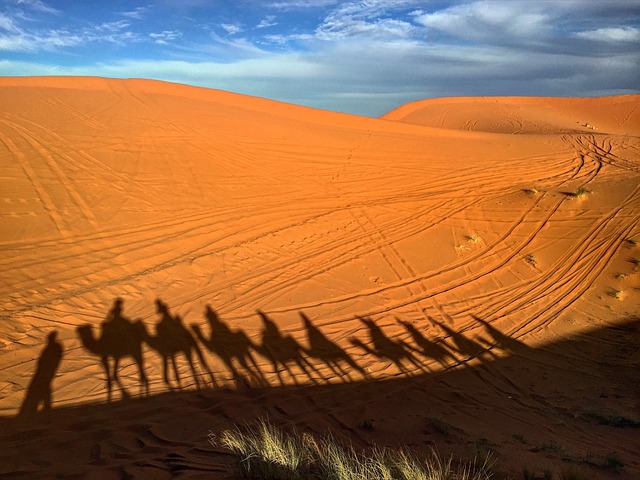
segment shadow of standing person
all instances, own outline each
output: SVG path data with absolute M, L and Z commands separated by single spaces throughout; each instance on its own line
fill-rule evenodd
M 36 414 L 41 403 L 44 405 L 42 411 L 50 411 L 52 403 L 52 382 L 55 376 L 63 355 L 63 347 L 57 340 L 57 331 L 54 330 L 47 335 L 47 344 L 43 350 L 38 360 L 35 372 L 27 389 L 26 395 L 18 415 L 21 416 L 27 416 Z

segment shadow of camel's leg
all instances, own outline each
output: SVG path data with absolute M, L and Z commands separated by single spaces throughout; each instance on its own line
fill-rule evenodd
M 175 354 L 171 354 L 170 358 L 173 366 L 173 370 L 175 375 L 176 381 L 178 385 L 178 388 L 181 388 L 181 378 L 178 369 Z
M 184 352 L 186 357 L 196 385 L 197 389 L 200 389 L 200 383 L 196 369 L 194 364 L 191 350 L 188 350 Z
M 140 395 L 146 394 L 148 397 L 149 393 L 149 381 L 144 370 L 144 365 L 142 357 L 136 359 L 139 371 L 140 383 Z
M 112 398 L 112 382 L 110 372 L 109 363 L 107 357 L 101 357 L 101 362 L 106 375 L 107 394 L 107 398 L 108 402 L 111 402 Z

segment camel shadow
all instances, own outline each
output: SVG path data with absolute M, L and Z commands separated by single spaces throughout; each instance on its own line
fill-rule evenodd
M 51 410 L 52 402 L 52 382 L 55 377 L 63 356 L 63 347 L 57 340 L 57 331 L 54 330 L 47 335 L 47 344 L 41 353 L 37 363 L 35 372 L 27 389 L 27 393 L 19 411 L 18 415 L 23 417 L 35 415 L 39 410 L 40 404 L 42 404 L 42 411 L 47 412 Z
M 282 375 L 282 372 L 287 372 L 296 385 L 300 384 L 294 368 L 295 366 L 313 383 L 318 383 L 311 374 L 314 373 L 322 378 L 319 371 L 313 366 L 303 354 L 305 352 L 298 342 L 294 338 L 289 335 L 283 335 L 280 331 L 276 323 L 263 312 L 259 310 L 257 312 L 263 322 L 262 339 L 261 344 L 255 347 L 256 351 L 265 358 L 270 361 L 281 385 L 286 385 L 285 380 Z
M 429 320 L 436 325 L 450 337 L 454 344 L 453 349 L 462 356 L 467 358 L 462 359 L 461 362 L 466 362 L 475 358 L 479 359 L 482 363 L 486 362 L 486 356 L 496 357 L 490 348 L 484 346 L 478 342 L 467 337 L 461 333 L 452 329 L 431 317 L 429 317 Z
M 369 332 L 371 347 L 360 340 L 355 338 L 351 338 L 350 342 L 364 351 L 381 359 L 386 359 L 391 361 L 403 373 L 409 375 L 415 375 L 416 371 L 421 372 L 426 372 L 425 368 L 412 353 L 410 347 L 401 341 L 395 341 L 388 337 L 376 323 L 369 318 L 357 317 L 367 328 Z
M 489 347 L 496 346 L 506 352 L 514 354 L 521 354 L 531 350 L 530 347 L 516 339 L 509 336 L 503 333 L 488 322 L 472 314 L 472 318 L 484 326 L 485 330 L 490 336 L 494 343 L 484 341 Z
M 427 339 L 413 324 L 399 319 L 396 320 L 403 326 L 411 336 L 414 345 L 408 345 L 408 348 L 425 357 L 434 360 L 439 363 L 441 367 L 446 368 L 449 364 L 449 359 L 453 364 L 457 361 L 456 357 L 445 347 L 441 343 L 440 341 L 435 342 Z
M 142 322 L 138 322 L 144 340 L 152 350 L 156 351 L 161 357 L 163 370 L 163 379 L 168 388 L 173 388 L 169 376 L 169 362 L 171 364 L 178 390 L 182 387 L 182 381 L 177 362 L 177 357 L 180 353 L 186 358 L 195 383 L 197 388 L 201 388 L 201 382 L 205 387 L 207 382 L 202 380 L 194 361 L 194 352 L 199 361 L 201 370 L 208 374 L 211 385 L 216 387 L 216 381 L 196 340 L 189 330 L 184 325 L 182 319 L 179 315 L 171 315 L 168 305 L 158 298 L 155 303 L 157 312 L 161 318 L 159 322 L 155 324 L 156 332 L 155 336 L 149 333 Z
M 352 372 L 357 372 L 364 379 L 368 378 L 366 371 L 354 361 L 348 353 L 338 345 L 325 336 L 310 320 L 304 313 L 299 312 L 305 326 L 307 333 L 309 348 L 302 347 L 305 354 L 310 358 L 319 360 L 326 364 L 333 374 L 339 377 L 345 377 L 351 381 L 354 381 Z
M 238 384 L 249 386 L 253 384 L 266 387 L 266 381 L 262 376 L 258 365 L 252 353 L 255 346 L 243 331 L 230 329 L 225 323 L 220 320 L 218 315 L 208 304 L 204 313 L 209 325 L 209 337 L 207 338 L 199 325 L 192 324 L 191 327 L 199 341 L 211 352 L 218 356 L 229 370 Z M 243 368 L 241 372 L 236 366 L 236 362 Z M 248 375 L 248 380 L 244 375 Z
M 142 347 L 143 336 L 137 323 L 135 323 L 123 316 L 122 311 L 123 299 L 117 298 L 101 325 L 101 333 L 97 339 L 94 335 L 92 325 L 87 324 L 76 327 L 77 333 L 84 348 L 95 355 L 99 356 L 106 375 L 107 397 L 109 403 L 112 399 L 112 382 L 116 382 L 120 388 L 122 397 L 129 398 L 129 394 L 119 377 L 119 362 L 126 357 L 131 357 L 138 366 L 140 381 L 140 394 L 149 393 L 149 382 L 144 369 L 144 363 Z M 113 369 L 111 365 L 111 359 L 113 359 Z

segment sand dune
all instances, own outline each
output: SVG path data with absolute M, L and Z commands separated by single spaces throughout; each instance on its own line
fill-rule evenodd
M 378 119 L 328 112 L 225 92 L 145 80 L 0 77 L 0 159 L 3 171 L 0 195 L 0 429 L 0 475 L 9 477 L 148 478 L 234 478 L 228 457 L 207 444 L 207 432 L 267 415 L 280 423 L 319 432 L 327 429 L 364 447 L 368 442 L 425 449 L 432 445 L 465 458 L 484 448 L 496 451 L 499 475 L 521 476 L 522 468 L 559 471 L 568 464 L 601 478 L 636 478 L 640 473 L 639 412 L 640 278 L 640 95 L 586 99 L 534 98 L 456 98 L 411 102 Z M 120 382 L 112 381 L 110 405 L 101 355 L 120 356 Z M 626 463 L 620 475 L 594 465 L 612 451 Z M 32 413 L 51 394 L 52 411 Z M 373 430 L 360 428 L 365 420 L 373 420 Z M 140 352 L 139 366 L 129 354 Z

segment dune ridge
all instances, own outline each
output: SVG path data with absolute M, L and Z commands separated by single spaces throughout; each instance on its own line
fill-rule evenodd
M 213 471 L 232 479 L 228 458 L 206 446 L 208 428 L 224 428 L 267 413 L 281 422 L 319 432 L 327 428 L 356 442 L 441 448 L 468 457 L 477 445 L 497 451 L 503 475 L 520 475 L 523 466 L 560 471 L 565 455 L 575 466 L 613 478 L 631 478 L 640 473 L 637 438 L 640 280 L 640 140 L 639 95 L 582 99 L 538 98 L 466 98 L 426 100 L 405 105 L 377 119 L 317 110 L 226 92 L 140 79 L 122 80 L 87 77 L 0 77 L 0 160 L 3 172 L 0 199 L 0 421 L 4 426 L 0 476 L 45 476 L 59 474 L 122 479 L 121 471 L 200 479 Z M 109 384 L 99 355 L 119 355 L 125 345 L 142 350 L 150 396 L 144 397 L 139 366 L 124 356 L 107 404 Z M 52 412 L 18 417 L 28 392 L 52 399 Z M 613 451 L 625 461 L 619 475 L 590 464 L 585 458 Z M 38 454 L 23 445 L 39 435 Z M 87 428 L 87 438 L 74 437 L 72 431 Z M 125 327 L 129 343 L 116 340 Z M 373 420 L 373 430 L 361 429 L 365 420 Z M 55 356 L 56 343 L 64 349 L 61 359 Z

